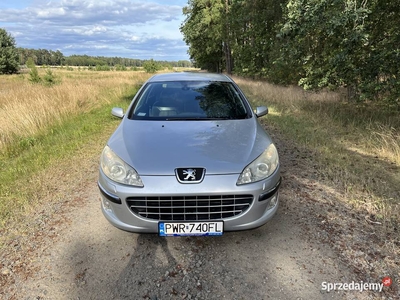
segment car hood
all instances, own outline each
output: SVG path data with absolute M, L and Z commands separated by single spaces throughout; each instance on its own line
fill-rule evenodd
M 201 167 L 206 169 L 206 174 L 239 174 L 252 161 L 262 153 L 271 142 L 270 138 L 263 129 L 255 117 L 247 119 L 239 120 L 197 121 L 151 121 L 123 119 L 120 125 L 107 143 L 117 155 L 136 170 L 141 175 L 175 175 L 175 168 L 188 168 Z

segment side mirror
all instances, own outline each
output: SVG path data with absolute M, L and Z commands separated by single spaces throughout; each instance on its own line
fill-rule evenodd
M 122 119 L 124 117 L 124 113 L 123 109 L 118 107 L 113 107 L 115 108 L 112 108 L 111 114 L 114 116 Z
M 259 106 L 261 107 L 257 107 L 255 113 L 257 117 L 258 118 L 263 116 L 267 114 L 268 114 L 268 108 L 264 106 Z

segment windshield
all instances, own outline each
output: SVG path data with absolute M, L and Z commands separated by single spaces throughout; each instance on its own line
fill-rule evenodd
M 197 119 L 201 120 L 220 119 L 242 119 L 252 117 L 240 93 L 231 82 L 226 82 L 180 81 L 178 82 L 156 82 L 147 84 L 136 101 L 129 114 L 129 118 L 148 120 L 152 119 L 165 120 L 190 120 Z

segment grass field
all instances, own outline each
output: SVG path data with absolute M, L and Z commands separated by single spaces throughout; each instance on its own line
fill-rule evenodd
M 60 124 L 66 119 L 81 114 L 110 103 L 121 98 L 127 90 L 144 81 L 149 75 L 142 72 L 121 72 L 65 71 L 59 70 L 54 72 L 59 79 L 60 83 L 50 87 L 39 84 L 33 84 L 28 80 L 29 74 L 2 77 L 0 100 L 0 127 L 2 131 L 0 139 L 0 150 L 14 146 L 17 141 L 22 145 L 32 143 L 31 138 L 51 125 Z
M 120 106 L 126 108 L 139 87 L 150 75 L 142 72 L 124 71 L 119 72 L 113 71 L 103 72 L 76 70 L 54 70 L 59 83 L 51 87 L 30 83 L 28 74 L 7 76 L 1 76 L 0 91 L 0 168 L 0 226 L 4 228 L 9 220 L 16 220 L 39 205 L 41 200 L 38 189 L 42 184 L 37 175 L 66 162 L 78 152 L 84 157 L 86 152 L 90 152 L 89 145 L 94 141 L 106 138 L 118 122 L 110 116 L 111 106 Z M 321 179 L 332 181 L 343 193 L 343 200 L 374 215 L 378 222 L 390 224 L 399 220 L 400 211 L 399 198 L 400 174 L 400 121 L 398 112 L 371 104 L 363 105 L 345 103 L 338 93 L 308 93 L 296 87 L 283 87 L 237 78 L 237 82 L 252 100 L 254 105 L 268 105 L 271 113 L 263 121 L 275 127 L 282 135 L 313 153 Z
M 286 137 L 313 153 L 313 160 L 317 163 L 317 167 L 320 178 L 333 182 L 337 189 L 343 193 L 343 200 L 359 209 L 365 210 L 371 214 L 377 222 L 390 226 L 398 223 L 400 216 L 400 118 L 399 111 L 372 103 L 360 104 L 346 102 L 340 93 L 326 92 L 314 93 L 306 92 L 297 87 L 283 87 L 237 78 L 236 80 L 254 104 L 270 106 L 270 115 L 262 121 L 273 125 Z
M 0 166 L 2 170 L 0 174 L 0 229 L 10 222 L 17 222 L 41 204 L 41 193 L 47 193 L 52 192 L 45 189 L 46 181 L 45 177 L 39 174 L 51 173 L 59 174 L 57 170 L 62 164 L 66 169 L 62 174 L 69 176 L 68 164 L 64 163 L 72 160 L 71 164 L 76 165 L 72 158 L 78 153 L 82 157 L 86 157 L 85 152 L 90 153 L 90 145 L 95 141 L 104 139 L 117 124 L 116 119 L 111 116 L 110 111 L 113 106 L 127 107 L 140 86 L 150 75 L 142 72 L 115 72 L 75 71 L 58 70 L 54 71 L 59 83 L 50 87 L 39 84 L 32 84 L 28 79 L 28 74 L 7 76 L 1 76 L 0 111 Z

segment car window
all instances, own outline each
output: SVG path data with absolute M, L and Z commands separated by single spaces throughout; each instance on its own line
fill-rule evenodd
M 159 119 L 163 120 L 220 119 L 240 119 L 247 118 L 251 116 L 245 103 L 239 92 L 231 82 L 180 81 L 178 82 L 158 82 L 150 83 L 145 86 L 133 107 L 129 115 L 131 119 Z

